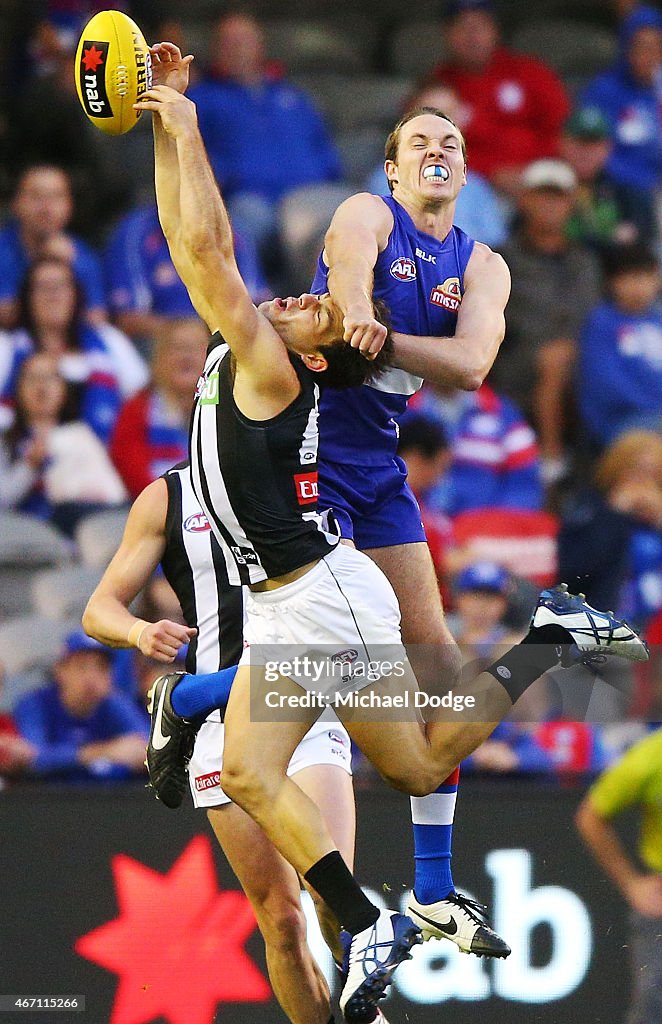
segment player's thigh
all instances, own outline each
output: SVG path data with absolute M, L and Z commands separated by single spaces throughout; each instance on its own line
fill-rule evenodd
M 291 681 L 280 676 L 277 683 L 266 684 L 263 672 L 257 667 L 240 666 L 233 684 L 224 720 L 225 726 L 225 741 L 223 759 L 223 775 L 227 777 L 241 773 L 248 775 L 259 776 L 266 772 L 285 775 L 292 754 L 312 724 L 312 720 L 292 721 L 276 720 L 278 708 L 272 710 L 265 702 L 266 693 L 271 692 L 287 697 L 292 694 L 301 695 L 304 691 Z
M 330 834 L 347 865 L 352 869 L 354 856 L 356 817 L 352 776 L 340 766 L 321 764 L 308 766 L 295 773 L 291 778 L 313 801 L 321 811 Z
M 450 644 L 455 643 L 445 621 L 438 581 L 427 543 L 412 543 L 389 547 L 366 549 L 365 553 L 380 567 L 390 581 L 400 605 L 402 636 L 404 644 Z

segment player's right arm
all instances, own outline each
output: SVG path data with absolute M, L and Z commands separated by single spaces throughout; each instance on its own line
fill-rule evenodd
M 365 354 L 374 356 L 379 352 L 386 338 L 386 329 L 374 316 L 372 295 L 374 268 L 380 252 L 385 248 L 393 226 L 393 214 L 381 199 L 368 193 L 361 193 L 347 199 L 335 212 L 325 238 L 324 259 L 329 268 L 328 285 L 330 294 L 340 307 L 344 315 L 344 339 Z
M 165 549 L 165 529 L 168 501 L 167 484 L 160 477 L 143 490 L 132 506 L 120 546 L 87 604 L 82 621 L 83 626 L 88 635 L 111 647 L 127 648 L 135 646 L 145 655 L 166 663 L 172 662 L 180 648 L 196 635 L 196 630 L 168 620 L 150 623 L 138 618 L 129 611 L 130 604 L 147 583 L 160 561 Z
M 282 340 L 266 318 L 256 309 L 237 267 L 231 224 L 211 168 L 199 130 L 195 105 L 183 95 L 165 86 L 157 86 L 144 94 L 137 107 L 151 110 L 167 136 L 156 134 L 155 155 L 158 203 L 161 221 L 174 263 L 196 307 L 212 332 L 219 331 L 232 350 L 237 364 L 237 376 L 250 377 L 252 387 L 258 392 L 280 396 L 285 404 L 298 394 L 300 385 Z M 179 187 L 175 197 L 169 184 L 159 191 L 159 183 L 170 173 L 173 141 L 177 158 Z

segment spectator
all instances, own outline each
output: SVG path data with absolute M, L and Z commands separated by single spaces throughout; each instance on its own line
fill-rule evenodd
M 551 70 L 540 62 L 507 49 L 500 45 L 499 29 L 491 0 L 449 0 L 444 37 L 450 58 L 433 69 L 432 79 L 441 81 L 456 91 L 462 103 L 461 127 L 465 137 L 473 169 L 489 178 L 496 187 L 511 195 L 518 194 L 522 169 L 534 160 L 557 155 L 562 125 L 569 114 L 569 103 L 563 86 Z
M 4 788 L 5 782 L 5 777 L 20 774 L 31 764 L 34 759 L 36 752 L 32 745 L 19 734 L 17 727 L 12 716 L 5 712 L 0 712 L 0 790 Z M 0 665 L 0 695 L 3 689 L 3 671 Z
M 150 339 L 165 319 L 194 317 L 195 313 L 188 294 L 175 269 L 159 221 L 156 206 L 150 205 L 129 212 L 116 227 L 106 248 L 104 262 L 110 309 L 120 329 L 134 339 Z M 266 287 L 255 253 L 243 241 L 237 240 L 237 258 L 240 271 L 256 303 L 267 297 Z
M 105 299 L 100 262 L 91 249 L 82 241 L 65 231 L 74 211 L 69 177 L 63 169 L 47 165 L 36 165 L 27 169 L 20 177 L 13 201 L 14 219 L 0 233 L 0 327 L 11 327 L 15 325 L 18 311 L 17 302 L 21 284 L 31 263 L 39 257 L 57 257 L 70 263 L 82 291 L 85 315 L 91 322 L 98 323 L 105 318 Z
M 421 516 L 440 587 L 444 590 L 446 568 L 445 559 L 452 526 L 446 516 L 430 509 L 427 502 L 427 496 L 447 470 L 450 458 L 446 436 L 438 421 L 418 411 L 411 411 L 406 414 L 400 425 L 398 445 L 398 457 L 406 463 L 408 482 L 420 506 Z
M 616 186 L 619 203 L 625 217 L 635 225 L 642 240 L 651 241 L 656 237 L 657 219 L 655 204 L 655 192 L 662 179 L 662 151 L 659 144 L 660 128 L 660 77 L 662 73 L 662 13 L 652 8 L 642 6 L 634 9 L 623 21 L 620 32 L 620 56 L 618 62 L 609 70 L 599 75 L 588 85 L 581 98 L 582 104 L 598 107 L 610 121 L 614 146 L 607 164 L 607 173 Z
M 609 256 L 606 273 L 609 296 L 592 311 L 585 322 L 581 333 L 576 381 L 577 397 L 581 419 L 593 442 L 601 449 L 629 428 L 639 427 L 662 428 L 662 309 L 659 300 L 661 278 L 658 263 L 652 252 L 639 244 L 614 250 Z
M 623 609 L 627 611 L 628 620 L 642 626 L 662 608 L 662 436 L 655 431 L 628 431 L 611 444 L 597 462 L 593 484 L 571 498 L 563 514 L 558 544 L 560 578 L 566 580 L 572 589 L 577 581 L 594 607 Z
M 192 398 L 203 367 L 209 336 L 202 322 L 196 318 L 164 321 L 158 331 L 152 359 L 152 379 L 150 385 L 124 404 L 117 421 L 111 443 L 111 455 L 131 497 L 135 498 L 148 484 L 174 465 L 188 457 L 188 430 Z
M 0 509 L 13 508 L 50 520 L 66 534 L 71 536 L 79 519 L 93 512 L 123 503 L 128 495 L 102 443 L 87 424 L 75 419 L 75 395 L 59 371 L 56 359 L 49 354 L 37 353 L 24 361 L 18 374 L 15 421 L 0 443 Z
M 514 590 L 514 582 L 508 570 L 494 562 L 482 561 L 468 564 L 457 575 L 453 584 L 455 617 L 453 624 L 453 633 L 462 651 L 465 661 L 484 660 L 487 666 L 498 656 L 498 648 L 502 645 L 510 646 L 518 641 L 520 637 L 514 637 L 504 621 L 508 610 L 509 598 Z
M 662 945 L 660 938 L 662 919 L 662 818 L 660 812 L 660 793 L 662 789 L 662 730 L 658 729 L 634 746 L 599 778 L 579 807 L 576 822 L 580 834 L 595 859 L 625 899 L 630 909 L 630 936 L 627 943 L 630 953 L 633 986 L 628 1018 L 629 1024 L 652 1024 L 662 1019 Z M 615 817 L 633 806 L 639 807 L 643 815 L 639 832 L 637 863 L 624 847 L 612 822 Z
M 228 13 L 219 18 L 211 32 L 210 47 L 213 62 L 208 75 L 190 91 L 190 98 L 196 103 L 200 127 L 214 172 L 221 186 L 233 222 L 238 232 L 265 260 L 276 236 L 278 203 L 287 193 L 303 185 L 336 180 L 342 176 L 339 157 L 320 115 L 309 97 L 265 62 L 263 32 L 258 20 L 247 14 Z
M 556 160 L 541 160 L 529 165 L 522 178 L 523 189 L 519 202 L 521 222 L 517 233 L 502 251 L 511 271 L 512 290 L 507 312 L 507 335 L 490 376 L 490 383 L 518 404 L 537 431 L 542 459 L 543 480 L 551 484 L 563 475 L 567 467 L 564 457 L 565 430 L 568 418 L 567 400 L 580 327 L 586 315 L 600 298 L 600 274 L 597 260 L 588 250 L 568 239 L 567 229 L 574 205 L 577 181 L 574 172 L 566 163 Z
M 632 242 L 636 236 L 636 228 L 623 220 L 618 204 L 614 186 L 605 175 L 605 167 L 613 148 L 609 123 L 598 107 L 579 107 L 566 124 L 561 143 L 561 155 L 574 170 L 578 183 L 575 207 L 568 225 L 568 235 L 572 240 L 586 244 L 597 250 L 602 250 L 607 246 L 616 242 Z
M 22 736 L 32 744 L 37 752 L 30 769 L 37 776 L 56 776 L 71 781 L 122 779 L 142 772 L 146 740 L 146 720 L 125 695 L 113 692 L 111 681 L 111 651 L 78 630 L 69 635 L 61 655 L 53 668 L 53 682 L 44 688 L 29 693 L 19 701 L 15 710 L 15 719 Z
M 452 516 L 474 509 L 494 507 L 541 510 L 543 502 L 539 454 L 535 434 L 514 404 L 485 384 L 477 392 L 465 392 L 426 384 L 415 401 L 416 409 L 434 418 L 442 425 L 450 444 L 451 458 L 447 473 L 435 481 L 426 493 L 426 501 L 431 509 Z
M 133 394 L 146 380 L 146 367 L 129 341 L 119 331 L 107 324 L 93 326 L 83 319 L 81 291 L 70 264 L 56 257 L 42 257 L 35 261 L 29 269 L 19 296 L 18 313 L 19 328 L 4 339 L 4 348 L 0 365 L 0 399 L 5 408 L 5 423 L 15 392 L 17 374 L 23 360 L 34 351 L 46 352 L 57 357 L 62 375 L 80 391 L 79 415 L 105 441 L 110 434 L 124 394 Z
M 508 233 L 505 216 L 498 198 L 488 180 L 468 165 L 466 175 L 466 183 L 458 197 L 453 223 L 468 235 L 494 248 L 498 248 L 506 239 Z M 439 82 L 423 88 L 408 103 L 408 108 L 430 107 L 442 111 L 457 123 L 460 118 L 460 103 L 455 91 Z M 383 162 L 372 172 L 366 184 L 366 190 L 378 195 L 387 195 L 388 185 Z

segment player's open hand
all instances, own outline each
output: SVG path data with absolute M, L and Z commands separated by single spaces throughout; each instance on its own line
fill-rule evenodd
M 184 135 L 193 128 L 197 127 L 197 114 L 195 104 L 171 87 L 163 85 L 157 85 L 143 94 L 134 106 L 136 110 L 150 110 L 159 116 L 166 132 L 174 138 Z
M 152 74 L 153 85 L 165 85 L 181 94 L 185 93 L 189 83 L 189 67 L 194 58 L 192 54 L 183 58 L 179 48 L 174 43 L 166 42 L 156 43 L 150 49 L 152 60 Z
M 343 320 L 344 334 L 344 340 L 354 348 L 358 348 L 367 359 L 374 359 L 383 346 L 387 335 L 387 328 L 372 316 L 357 316 L 348 311 Z
M 169 620 L 161 620 L 155 623 L 150 623 L 140 632 L 138 640 L 139 650 L 146 656 L 164 663 L 170 663 L 174 661 L 180 648 L 195 637 L 197 630 Z

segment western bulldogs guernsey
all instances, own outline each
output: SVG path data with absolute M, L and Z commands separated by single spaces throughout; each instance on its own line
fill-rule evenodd
M 392 196 L 381 197 L 394 215 L 394 226 L 384 251 L 380 253 L 375 266 L 373 295 L 388 306 L 394 331 L 413 335 L 447 337 L 454 334 L 463 291 L 464 274 L 475 242 L 455 226 L 443 241 L 418 231 L 408 213 Z M 360 466 L 384 466 L 392 461 L 397 447 L 397 420 L 405 410 L 408 400 L 422 386 L 422 379 L 393 367 L 374 382 L 346 390 L 325 389 L 320 404 L 320 461 Z M 327 292 L 328 269 L 320 255 L 312 292 L 318 294 Z M 321 474 L 322 487 L 326 465 Z
M 191 425 L 190 453 L 192 486 L 226 557 L 229 582 L 247 584 L 278 577 L 326 556 L 338 543 L 339 535 L 326 530 L 327 517 L 317 513 L 318 486 L 317 465 L 319 388 L 299 357 L 291 359 L 302 388 L 297 398 L 277 416 L 265 421 L 250 420 L 241 413 L 234 402 L 232 365 L 230 348 L 215 334 L 208 353 L 204 371 L 198 383 Z
M 230 584 L 223 550 L 216 539 L 193 491 L 188 463 L 181 463 L 163 475 L 168 491 L 168 505 L 166 519 L 166 545 L 161 564 L 165 576 L 178 597 L 187 625 L 199 631 L 187 648 L 186 668 L 189 673 L 211 673 L 238 663 L 243 649 L 243 589 Z

